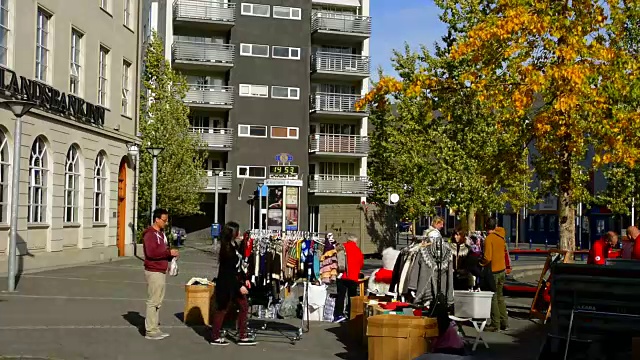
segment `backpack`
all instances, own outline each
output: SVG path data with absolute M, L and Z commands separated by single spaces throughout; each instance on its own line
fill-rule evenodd
M 338 270 L 337 268 L 338 273 L 345 273 L 347 268 L 347 257 L 346 250 L 342 244 L 339 244 L 335 246 L 337 253 Z

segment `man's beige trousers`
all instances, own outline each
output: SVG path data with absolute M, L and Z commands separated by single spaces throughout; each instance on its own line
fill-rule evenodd
M 159 313 L 161 305 L 165 295 L 166 281 L 166 274 L 158 272 L 145 271 L 145 276 L 148 286 L 148 299 L 146 303 L 147 306 L 146 311 L 146 318 L 145 323 L 146 335 L 161 334 L 159 327 Z

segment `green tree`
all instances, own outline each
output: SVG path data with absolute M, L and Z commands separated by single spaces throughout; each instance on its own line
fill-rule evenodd
M 186 79 L 172 69 L 164 54 L 164 47 L 161 39 L 154 31 L 146 49 L 142 78 L 143 86 L 141 97 L 140 120 L 141 143 L 140 154 L 139 200 L 140 213 L 147 214 L 151 209 L 152 173 L 152 157 L 146 149 L 150 147 L 160 147 L 164 149 L 158 158 L 157 189 L 157 206 L 168 209 L 172 216 L 185 216 L 198 213 L 205 181 L 202 165 L 205 157 L 198 149 L 201 141 L 191 135 L 188 115 L 190 110 L 183 102 L 187 89 Z M 147 225 L 147 221 L 139 224 L 143 227 Z

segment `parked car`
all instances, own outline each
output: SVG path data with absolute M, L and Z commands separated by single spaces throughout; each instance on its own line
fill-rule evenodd
M 413 225 L 412 222 L 399 222 L 398 226 L 400 232 L 410 232 L 411 229 Z
M 173 240 L 175 246 L 179 246 L 183 245 L 186 238 L 187 237 L 186 230 L 183 228 L 172 226 L 170 232 L 171 230 L 171 237 Z

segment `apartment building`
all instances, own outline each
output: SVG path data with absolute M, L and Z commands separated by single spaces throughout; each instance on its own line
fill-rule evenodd
M 4 104 L 0 111 L 0 251 L 6 254 L 9 232 L 10 205 L 9 200 L 13 186 L 19 186 L 18 237 L 19 264 L 22 269 L 39 268 L 108 259 L 133 254 L 131 225 L 134 221 L 134 162 L 128 157 L 128 144 L 136 141 L 138 88 L 136 78 L 138 63 L 138 0 L 0 0 L 0 104 L 11 99 L 29 100 L 37 104 L 22 118 L 20 172 L 20 181 L 16 185 L 11 181 L 15 138 L 14 115 Z M 0 272 L 6 269 L 5 257 L 0 259 Z
M 366 112 L 355 109 L 355 103 L 367 91 L 370 71 L 369 42 L 371 31 L 368 0 L 251 0 L 234 2 L 230 0 L 145 0 L 143 13 L 147 35 L 154 28 L 165 41 L 166 54 L 173 67 L 187 77 L 190 88 L 185 100 L 189 106 L 193 133 L 205 141 L 208 158 L 204 167 L 209 179 L 203 206 L 206 216 L 187 225 L 205 227 L 213 222 L 217 176 L 219 222 L 235 220 L 244 228 L 258 228 L 261 218 L 265 229 L 345 232 L 353 227 L 361 230 L 361 203 L 365 200 L 368 186 L 366 170 L 368 148 Z

